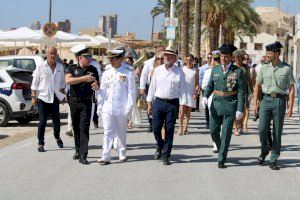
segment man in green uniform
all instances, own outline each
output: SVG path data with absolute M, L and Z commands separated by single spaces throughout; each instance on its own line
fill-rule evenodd
M 232 63 L 232 53 L 237 49 L 232 45 L 223 45 L 219 48 L 221 55 L 221 64 L 213 68 L 212 69 L 211 76 L 206 89 L 203 95 L 202 102 L 202 106 L 206 106 L 208 102 L 208 98 L 212 93 L 214 94 L 210 110 L 210 122 L 209 126 L 212 139 L 216 144 L 219 152 L 218 159 L 218 168 L 226 168 L 225 164 L 232 133 L 232 129 L 234 120 L 240 120 L 243 116 L 244 107 L 245 99 L 244 91 L 243 74 L 241 69 Z M 221 125 L 222 127 L 222 134 L 220 138 Z
M 267 134 L 270 130 L 270 124 L 272 118 L 273 120 L 273 141 L 271 149 L 272 149 L 269 165 L 272 170 L 280 170 L 276 162 L 280 155 L 281 143 L 281 138 L 286 107 L 287 94 L 289 97 L 289 106 L 287 114 L 287 117 L 291 117 L 292 113 L 295 91 L 294 85 L 295 81 L 293 75 L 292 67 L 280 60 L 279 58 L 282 46 L 279 42 L 276 42 L 266 46 L 268 63 L 262 66 L 257 76 L 254 94 L 254 113 L 258 113 L 258 105 L 257 107 L 260 87 L 262 90 L 262 98 L 259 111 L 259 129 L 261 145 L 261 153 L 257 161 L 260 166 L 264 163 L 265 159 L 269 152 L 267 144 L 268 138 Z

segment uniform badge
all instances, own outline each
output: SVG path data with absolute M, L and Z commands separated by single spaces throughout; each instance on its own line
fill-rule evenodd
M 75 72 L 75 75 L 79 75 L 80 74 L 79 70 L 75 70 L 74 74 Z
M 232 91 L 235 86 L 236 86 L 237 82 L 237 73 L 235 72 L 233 73 L 229 76 L 227 78 L 227 82 L 226 84 L 228 91 Z
M 218 77 L 220 75 L 218 74 L 214 74 L 215 77 Z

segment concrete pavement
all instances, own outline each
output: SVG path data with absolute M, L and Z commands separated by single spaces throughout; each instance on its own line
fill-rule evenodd
M 186 136 L 175 136 L 172 157 L 170 166 L 163 166 L 162 162 L 153 160 L 155 145 L 153 135 L 145 132 L 147 128 L 146 120 L 140 125 L 129 131 L 127 139 L 128 147 L 128 160 L 125 164 L 118 162 L 117 152 L 113 151 L 112 165 L 100 166 L 97 162 L 101 154 L 102 136 L 102 129 L 92 130 L 89 145 L 90 149 L 88 159 L 92 163 L 86 167 L 71 159 L 74 153 L 74 139 L 61 134 L 66 148 L 60 149 L 56 146 L 55 139 L 51 134 L 47 136 L 45 148 L 48 152 L 42 153 L 37 152 L 36 138 L 31 138 L 0 149 L 0 199 L 6 200 L 29 199 L 101 199 L 105 200 L 112 199 L 143 199 L 147 200 L 154 199 L 207 199 L 211 200 L 216 199 L 286 199 L 293 200 L 299 199 L 300 193 L 300 138 L 299 115 L 295 115 L 292 119 L 287 119 L 284 128 L 284 135 L 282 139 L 283 148 L 279 163 L 282 168 L 278 171 L 271 171 L 268 166 L 256 166 L 255 161 L 260 152 L 257 125 L 251 119 L 249 124 L 250 132 L 240 137 L 232 136 L 230 151 L 228 155 L 228 169 L 217 169 L 216 154 L 212 153 L 212 142 L 208 130 L 204 130 L 204 119 L 203 112 L 194 112 L 191 122 L 190 134 Z

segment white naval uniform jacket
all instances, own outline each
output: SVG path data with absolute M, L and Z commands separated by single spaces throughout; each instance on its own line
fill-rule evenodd
M 47 103 L 53 103 L 54 101 L 54 93 L 60 102 L 61 101 L 65 98 L 65 95 L 58 90 L 66 88 L 65 87 L 65 77 L 63 65 L 57 62 L 56 63 L 56 67 L 54 71 L 54 73 L 51 69 L 46 60 L 34 70 L 33 75 L 33 77 L 31 89 L 37 91 L 37 98 Z
M 112 115 L 123 115 L 130 112 L 133 106 L 136 99 L 136 89 L 134 72 L 122 63 L 120 67 L 117 69 L 108 64 L 106 69 L 102 75 L 100 83 L 100 92 L 98 98 L 98 110 L 102 113 L 106 113 Z

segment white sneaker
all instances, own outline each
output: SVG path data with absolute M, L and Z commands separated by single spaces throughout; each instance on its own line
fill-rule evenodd
M 119 158 L 120 161 L 123 162 L 127 160 L 126 156 L 120 155 Z
M 100 158 L 97 162 L 101 164 L 99 165 L 105 165 L 110 164 L 110 160 L 106 160 L 101 158 L 101 160 Z

